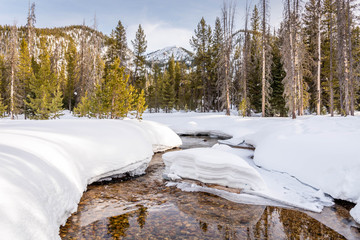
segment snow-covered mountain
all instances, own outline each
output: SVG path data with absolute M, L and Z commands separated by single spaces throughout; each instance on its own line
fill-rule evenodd
M 172 56 L 174 56 L 174 60 L 177 61 L 183 61 L 187 64 L 190 65 L 193 60 L 193 53 L 192 53 L 184 48 L 175 46 L 170 46 L 172 47 L 167 47 L 150 53 L 146 55 L 146 60 L 149 64 L 153 63 L 166 64 L 171 57 Z

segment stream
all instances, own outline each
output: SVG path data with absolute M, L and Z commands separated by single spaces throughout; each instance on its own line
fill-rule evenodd
M 83 195 L 78 207 L 78 211 L 69 218 L 65 226 L 60 228 L 60 235 L 62 239 L 360 239 L 360 230 L 350 216 L 348 204 L 342 203 L 324 209 L 321 213 L 267 206 L 247 205 L 232 202 L 208 193 L 192 192 L 184 192 L 174 187 L 167 187 L 166 182 L 162 177 L 164 166 L 162 159 L 162 154 L 155 154 L 144 176 L 114 180 L 110 182 L 91 184 Z M 217 139 L 206 137 L 188 137 L 182 137 L 183 144 L 180 149 L 186 149 L 200 147 L 210 147 L 217 143 Z

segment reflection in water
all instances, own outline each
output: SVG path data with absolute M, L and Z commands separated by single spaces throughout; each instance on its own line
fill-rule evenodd
M 139 213 L 137 219 L 137 223 L 139 224 L 140 228 L 143 228 L 145 224 L 147 215 L 148 215 L 147 210 L 147 208 L 141 205 L 139 211 Z
M 60 229 L 60 236 L 64 239 L 346 239 L 360 239 L 360 234 L 357 229 L 351 227 L 352 224 L 348 212 L 340 211 L 342 207 L 338 205 L 336 212 L 328 208 L 321 214 L 311 213 L 273 207 L 256 206 L 234 203 L 208 193 L 197 193 L 183 192 L 175 188 L 165 186 L 166 182 L 161 177 L 164 166 L 161 159 L 161 154 L 156 154 L 145 175 L 137 178 L 122 182 L 114 182 L 103 185 L 91 185 L 83 196 L 78 208 L 78 212 L 73 214 L 68 220 L 65 226 Z
M 130 227 L 129 220 L 129 214 L 124 214 L 119 216 L 111 217 L 109 218 L 108 231 L 108 232 L 113 238 L 114 239 L 121 239 L 121 237 L 126 237 L 126 232 L 129 227 Z

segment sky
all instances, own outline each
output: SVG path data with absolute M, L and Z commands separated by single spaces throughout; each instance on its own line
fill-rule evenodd
M 213 26 L 217 16 L 220 16 L 221 12 L 222 0 L 35 0 L 36 7 L 35 11 L 36 17 L 36 27 L 59 27 L 71 25 L 81 25 L 84 20 L 86 25 L 93 26 L 94 22 L 94 16 L 96 15 L 97 29 L 108 35 L 110 34 L 120 20 L 126 29 L 129 47 L 132 48 L 131 41 L 134 37 L 140 23 L 144 29 L 148 44 L 147 53 L 169 46 L 180 46 L 192 51 L 189 41 L 201 17 L 204 17 L 207 23 Z M 29 0 L 0 0 L 0 25 L 10 24 L 25 25 L 28 10 Z M 278 27 L 281 20 L 282 12 L 282 0 L 270 0 L 270 25 Z M 236 0 L 237 7 L 236 20 L 236 28 L 243 28 L 246 0 Z M 257 4 L 260 0 L 247 0 L 253 4 Z

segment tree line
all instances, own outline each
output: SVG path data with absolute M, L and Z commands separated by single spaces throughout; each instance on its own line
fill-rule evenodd
M 264 116 L 298 116 L 314 113 L 318 115 L 328 113 L 332 116 L 336 113 L 346 116 L 354 115 L 354 111 L 359 109 L 359 83 L 360 29 L 357 21 L 355 0 L 309 0 L 305 4 L 299 0 L 284 0 L 283 19 L 278 29 L 272 29 L 269 24 L 269 0 L 261 0 L 251 9 L 247 3 L 243 29 L 235 29 L 235 1 L 224 1 L 221 17 L 217 18 L 213 28 L 202 18 L 194 31 L 194 35 L 190 41 L 194 54 L 193 66 L 187 68 L 180 64 L 177 71 L 179 79 L 172 77 L 172 62 L 159 74 L 158 65 L 152 68 L 152 80 L 148 89 L 149 107 L 154 109 L 174 107 L 180 109 L 188 109 L 202 111 L 225 111 L 229 115 L 232 108 L 237 108 L 242 116 L 250 116 L 253 112 L 260 113 Z M 168 80 L 173 87 L 170 91 L 164 90 Z M 168 101 L 165 92 L 173 99 Z
M 229 116 L 231 109 L 236 109 L 245 117 L 259 112 L 264 116 L 299 116 L 310 113 L 352 115 L 360 108 L 359 68 L 360 56 L 360 30 L 356 13 L 357 6 L 354 0 L 309 0 L 304 3 L 300 0 L 283 0 L 283 19 L 278 29 L 271 28 L 269 21 L 269 0 L 260 0 L 254 7 L 246 3 L 245 19 L 238 23 L 235 1 L 229 0 L 224 2 L 220 15 L 212 26 L 202 17 L 194 31 L 190 43 L 194 52 L 192 64 L 188 64 L 184 61 L 175 61 L 173 56 L 165 65 L 155 62 L 146 62 L 145 55 L 147 47 L 146 35 L 140 24 L 132 44 L 134 51 L 130 51 L 127 42 L 126 31 L 120 20 L 110 36 L 106 36 L 97 31 L 95 18 L 93 27 L 77 26 L 75 31 L 56 29 L 39 30 L 34 27 L 35 22 L 34 5 L 29 9 L 27 26 L 19 28 L 14 26 L 1 28 L 0 55 L 1 92 L 0 107 L 0 114 L 8 113 L 12 116 L 25 113 L 25 117 L 41 119 L 57 117 L 62 108 L 68 109 L 80 116 L 104 118 L 121 118 L 131 113 L 139 117 L 146 108 L 151 112 L 181 110 L 206 111 L 225 111 Z M 64 40 L 54 43 L 49 34 L 62 36 Z M 240 30 L 236 25 L 243 26 Z
M 130 77 L 130 73 L 126 67 L 126 60 L 120 51 L 119 40 L 115 34 L 122 29 L 116 29 L 110 37 L 106 37 L 96 29 L 96 18 L 94 18 L 94 24 L 91 28 L 84 25 L 55 29 L 35 29 L 35 4 L 33 3 L 29 8 L 26 26 L 17 28 L 17 25 L 0 27 L 0 116 L 9 115 L 13 120 L 22 113 L 26 118 L 37 119 L 50 119 L 59 117 L 64 109 L 72 110 L 75 115 L 102 118 L 123 118 L 130 114 L 140 119 L 146 107 L 144 89 L 134 86 L 139 82 L 137 73 Z M 140 26 L 136 38 L 141 38 L 144 33 Z M 144 53 L 141 49 L 137 58 L 141 58 Z M 105 56 L 103 52 L 105 45 L 108 49 Z M 133 42 L 135 47 L 139 44 L 137 39 Z M 138 63 L 138 71 L 141 71 L 140 63 Z

